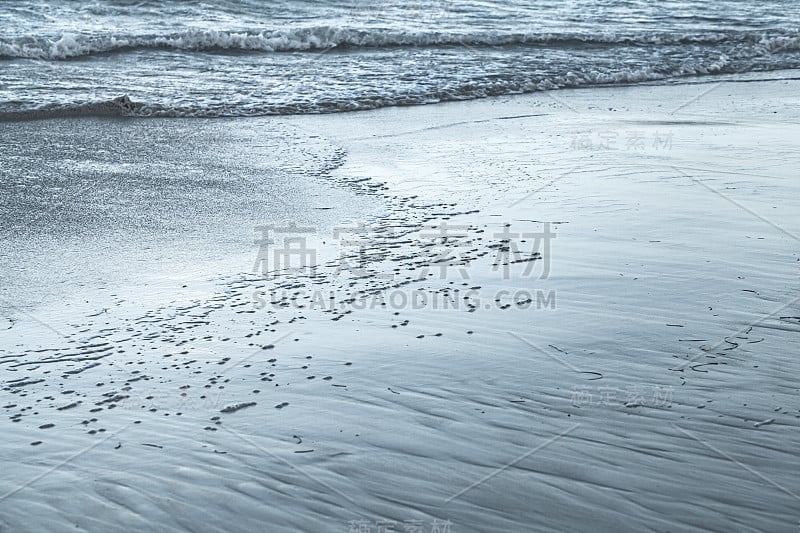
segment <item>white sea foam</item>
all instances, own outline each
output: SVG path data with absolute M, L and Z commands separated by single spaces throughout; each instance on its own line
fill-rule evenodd
M 384 29 L 363 29 L 327 26 L 255 31 L 230 31 L 194 30 L 163 34 L 99 34 L 65 33 L 49 36 L 29 36 L 10 38 L 0 38 L 0 57 L 56 60 L 137 49 L 168 49 L 188 51 L 204 51 L 227 50 L 273 52 L 320 50 L 344 47 L 362 48 L 448 46 L 519 46 L 580 47 L 620 45 L 636 46 L 649 45 L 680 45 L 687 46 L 724 44 L 757 47 L 771 51 L 787 51 L 800 49 L 800 36 L 796 33 L 768 34 L 750 31 L 714 31 L 694 33 L 657 32 L 621 34 L 609 32 L 593 33 L 564 33 L 476 31 L 463 32 L 447 31 L 419 31 Z
M 651 67 L 616 70 L 601 69 L 580 73 L 570 71 L 560 76 L 540 78 L 533 76 L 522 76 L 506 79 L 495 79 L 482 84 L 466 83 L 430 93 L 410 94 L 384 93 L 356 98 L 345 94 L 338 98 L 329 98 L 323 103 L 308 100 L 289 103 L 274 103 L 257 100 L 233 102 L 216 100 L 212 98 L 197 99 L 193 102 L 146 101 L 135 101 L 126 95 L 110 99 L 47 105 L 21 110 L 0 110 L 0 121 L 40 119 L 75 116 L 183 117 L 226 117 L 332 113 L 365 110 L 391 106 L 418 105 L 483 98 L 504 94 L 519 94 L 570 88 L 637 83 L 723 72 L 728 60 L 721 56 L 717 61 L 706 64 L 680 67 L 666 73 Z

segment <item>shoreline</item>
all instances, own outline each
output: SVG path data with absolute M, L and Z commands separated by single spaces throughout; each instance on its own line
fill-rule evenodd
M 751 83 L 775 81 L 795 81 L 800 79 L 800 70 L 791 68 L 775 70 L 740 72 L 719 74 L 691 75 L 681 77 L 619 83 L 602 83 L 572 87 L 563 87 L 526 92 L 436 101 L 429 103 L 395 104 L 370 108 L 317 112 L 256 114 L 235 116 L 223 115 L 170 115 L 168 111 L 151 115 L 131 114 L 143 107 L 143 103 L 133 103 L 127 95 L 120 95 L 109 100 L 93 101 L 73 107 L 55 107 L 51 109 L 34 109 L 23 111 L 10 111 L 0 113 L 0 124 L 8 124 L 54 120 L 85 119 L 109 119 L 204 120 L 279 119 L 286 117 L 323 116 L 378 111 L 388 108 L 426 107 L 477 101 L 486 101 L 574 91 L 597 91 L 639 87 L 676 87 L 674 86 L 732 83 Z
M 5 392 L 16 395 L 3 406 L 8 436 L 3 453 L 15 464 L 0 477 L 4 504 L 0 525 L 24 531 L 41 489 L 52 495 L 40 524 L 68 518 L 84 529 L 192 528 L 251 530 L 269 522 L 276 531 L 347 531 L 352 521 L 450 523 L 453 531 L 574 529 L 591 522 L 601 531 L 727 529 L 744 526 L 787 531 L 794 527 L 799 415 L 795 382 L 800 329 L 791 317 L 799 313 L 796 179 L 797 81 L 771 81 L 742 88 L 724 84 L 710 93 L 686 91 L 692 85 L 621 87 L 519 96 L 345 114 L 282 117 L 281 123 L 347 149 L 346 162 L 332 171 L 332 178 L 386 196 L 391 209 L 346 256 L 368 272 L 339 273 L 336 262 L 273 282 L 282 291 L 276 305 L 254 309 L 253 294 L 269 282 L 242 277 L 207 299 L 153 309 L 109 332 L 103 316 L 85 320 L 66 345 L 19 355 L 17 347 L 40 338 L 34 333 L 0 352 Z M 462 305 L 449 310 L 378 303 L 370 309 L 348 309 L 351 290 L 368 296 L 387 290 L 413 290 Z M 343 292 L 334 308 L 312 309 L 313 295 L 334 288 Z M 83 449 L 91 450 L 44 478 L 35 476 Z M 533 294 L 515 301 L 500 291 L 517 289 Z

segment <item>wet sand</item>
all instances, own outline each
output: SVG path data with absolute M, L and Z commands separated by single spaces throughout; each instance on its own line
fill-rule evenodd
M 800 344 L 798 129 L 797 81 L 752 82 L 574 91 L 342 115 L 225 121 L 226 128 L 292 130 L 297 147 L 323 139 L 347 154 L 316 177 L 369 207 L 353 211 L 350 200 L 317 204 L 329 221 L 312 238 L 320 263 L 308 271 L 251 270 L 259 250 L 251 244 L 216 264 L 217 275 L 206 280 L 181 278 L 152 297 L 143 297 L 135 284 L 118 283 L 112 296 L 69 305 L 53 302 L 11 313 L 0 346 L 4 466 L 0 475 L 0 527 L 10 530 L 145 531 L 350 531 L 357 527 L 460 531 L 796 531 L 798 520 L 798 348 Z M 152 127 L 152 122 L 130 120 L 126 128 Z M 182 122 L 158 122 L 167 131 Z

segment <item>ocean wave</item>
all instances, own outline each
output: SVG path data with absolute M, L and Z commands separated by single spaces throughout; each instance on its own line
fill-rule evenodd
M 749 45 L 770 53 L 800 49 L 800 32 L 711 31 L 703 33 L 662 32 L 629 34 L 600 33 L 596 34 L 568 33 L 553 34 L 486 31 L 482 32 L 418 31 L 379 29 L 359 29 L 324 26 L 281 30 L 245 31 L 226 31 L 192 30 L 169 34 L 125 35 L 66 33 L 45 37 L 30 36 L 7 38 L 0 37 L 0 58 L 20 58 L 50 60 L 59 60 L 142 49 L 163 49 L 202 52 L 219 51 L 267 52 L 315 51 L 342 48 L 421 47 L 438 46 L 545 46 L 558 47 L 674 45 Z
M 669 80 L 678 81 L 689 77 L 714 76 L 737 73 L 728 71 L 729 62 L 724 56 L 715 61 L 700 65 L 679 67 L 669 72 L 664 72 L 652 67 L 618 70 L 602 70 L 584 73 L 570 71 L 556 77 L 538 78 L 522 76 L 504 80 L 493 79 L 478 83 L 472 82 L 417 94 L 376 94 L 368 96 L 350 97 L 344 96 L 323 98 L 315 101 L 308 100 L 278 103 L 257 100 L 232 102 L 220 100 L 161 102 L 136 101 L 127 96 L 120 96 L 112 99 L 79 103 L 56 104 L 18 109 L 0 108 L 0 122 L 75 117 L 153 117 L 176 118 L 211 118 L 334 113 L 369 110 L 383 107 L 420 105 L 562 89 L 643 83 Z

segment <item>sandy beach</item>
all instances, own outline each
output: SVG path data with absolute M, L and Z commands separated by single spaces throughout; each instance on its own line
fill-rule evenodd
M 3 146 L 37 131 L 54 139 L 47 154 L 17 146 L 14 174 L 43 184 L 34 195 L 21 197 L 6 179 L 0 356 L 1 410 L 0 531 L 448 531 L 796 531 L 800 522 L 800 398 L 800 282 L 800 183 L 797 179 L 800 81 L 784 70 L 775 81 L 748 76 L 702 83 L 581 89 L 339 114 L 226 119 L 101 118 L 2 123 Z M 106 151 L 79 166 L 69 159 L 77 127 L 84 142 L 102 142 Z M 31 204 L 51 206 L 46 218 L 27 219 Z M 47 181 L 51 168 L 72 168 L 61 183 Z M 67 196 L 85 203 L 66 211 L 56 200 Z M 57 232 L 71 222 L 81 232 Z M 134 199 L 152 198 L 144 211 Z

